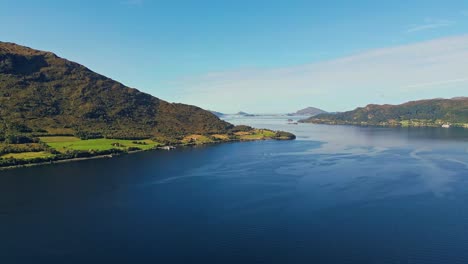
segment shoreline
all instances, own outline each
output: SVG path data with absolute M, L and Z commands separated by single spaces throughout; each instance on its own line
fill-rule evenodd
M 123 153 L 116 153 L 116 154 L 99 155 L 95 156 L 78 158 L 65 159 L 52 161 L 45 162 L 33 163 L 17 165 L 12 166 L 0 167 L 0 171 L 21 168 L 31 167 L 49 165 L 64 163 L 71 162 L 89 160 L 95 159 L 112 158 L 115 156 L 119 156 Z M 146 150 L 142 150 L 140 151 L 130 152 L 124 153 L 122 154 L 132 154 L 136 152 L 141 152 Z
M 92 156 L 88 157 L 72 158 L 68 159 L 54 160 L 43 162 L 23 164 L 11 166 L 0 167 L 0 171 L 31 167 L 58 164 L 64 163 L 81 161 L 97 159 L 103 159 L 107 158 L 110 159 L 118 156 L 138 153 L 142 152 L 157 151 L 171 151 L 180 147 L 193 147 L 211 145 L 226 143 L 233 143 L 250 142 L 257 141 L 276 140 L 280 141 L 291 140 L 295 139 L 284 139 L 266 138 L 264 139 L 251 139 L 253 140 L 243 139 L 219 141 L 198 144 L 194 143 L 183 144 L 179 145 L 170 145 L 159 147 L 153 149 L 141 150 L 135 150 L 126 152 L 109 154 Z M 171 149 L 164 149 L 168 147 Z
M 374 124 L 364 123 L 366 124 L 355 122 L 357 123 L 349 122 L 306 122 L 299 120 L 299 123 L 304 124 L 328 125 L 333 126 L 347 126 L 368 127 L 372 127 L 393 128 L 436 128 L 451 129 L 455 128 L 460 129 L 468 129 L 468 124 L 460 125 L 455 124 L 451 124 L 450 127 L 442 127 L 444 126 L 438 124 L 416 125 L 412 125 L 390 124 Z

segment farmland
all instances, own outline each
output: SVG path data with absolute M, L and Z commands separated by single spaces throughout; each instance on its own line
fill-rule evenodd
M 144 140 L 131 140 L 109 139 L 102 138 L 98 139 L 94 139 L 82 140 L 76 137 L 42 137 L 39 139 L 50 147 L 62 153 L 69 151 L 102 151 L 114 149 L 127 150 L 137 149 L 144 150 L 148 150 L 156 147 L 160 145 L 159 143 L 153 141 L 148 139 Z

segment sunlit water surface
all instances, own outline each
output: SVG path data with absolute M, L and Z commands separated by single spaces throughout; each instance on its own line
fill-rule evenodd
M 104 159 L 20 169 L 0 172 L 0 263 L 360 263 L 468 263 L 468 130 L 461 129 L 407 128 L 372 128 L 302 124 L 289 126 L 286 121 L 290 117 L 250 117 L 246 118 L 227 118 L 230 122 L 293 132 L 299 137 L 294 141 L 267 141 L 223 144 L 192 148 L 183 148 L 172 151 L 155 151 Z

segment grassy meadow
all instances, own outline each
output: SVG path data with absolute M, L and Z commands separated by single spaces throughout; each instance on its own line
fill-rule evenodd
M 61 160 L 79 158 L 87 158 L 95 156 L 101 156 L 138 150 L 149 150 L 164 146 L 181 146 L 200 145 L 219 142 L 236 141 L 245 141 L 275 139 L 281 140 L 286 139 L 292 139 L 292 134 L 264 129 L 256 129 L 244 126 L 225 134 L 192 134 L 181 137 L 175 137 L 168 140 L 163 138 L 138 140 L 132 140 L 101 138 L 93 139 L 83 139 L 73 136 L 42 136 L 34 138 L 16 137 L 12 138 L 16 143 L 0 142 L 0 167 L 11 167 L 35 163 L 50 162 Z M 20 139 L 23 143 L 17 143 Z
M 21 159 L 28 160 L 32 159 L 41 158 L 45 159 L 55 157 L 53 156 L 55 155 L 45 151 L 41 151 L 37 152 L 30 152 L 12 153 L 5 154 L 1 156 L 0 157 L 0 158 L 7 159 Z
M 138 148 L 142 150 L 148 150 L 159 146 L 159 143 L 153 141 L 148 139 L 144 140 L 131 140 L 109 139 L 102 138 L 98 139 L 94 139 L 82 140 L 80 138 L 68 136 L 62 136 L 58 137 L 55 136 L 51 137 L 42 137 L 39 139 L 50 147 L 60 152 L 64 153 L 68 151 L 88 151 L 92 150 L 97 151 L 102 151 L 114 149 L 128 150 L 130 148 Z
M 274 131 L 261 129 L 255 129 L 255 130 L 247 132 L 237 132 L 234 134 L 240 138 L 238 139 L 245 140 L 258 140 L 269 139 L 275 137 L 276 133 Z

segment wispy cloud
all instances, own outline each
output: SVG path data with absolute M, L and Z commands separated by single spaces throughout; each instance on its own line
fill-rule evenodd
M 443 27 L 447 27 L 455 24 L 455 22 L 450 20 L 442 20 L 426 19 L 424 23 L 415 25 L 412 25 L 407 28 L 406 32 L 409 33 L 421 31 L 434 29 Z
M 269 69 L 242 69 L 226 72 L 213 72 L 171 83 L 173 89 L 180 89 L 180 95 L 174 100 L 195 104 L 216 110 L 232 112 L 240 110 L 262 112 L 292 111 L 299 107 L 311 105 L 334 111 L 342 111 L 370 103 L 397 103 L 422 98 L 449 97 L 466 95 L 468 90 L 468 34 L 413 44 L 372 50 L 341 58 L 292 67 Z
M 459 83 L 463 83 L 468 82 L 468 78 L 457 78 L 459 79 L 444 80 L 432 82 L 421 83 L 408 85 L 403 88 L 421 88 L 437 86 L 442 86 L 448 84 Z

